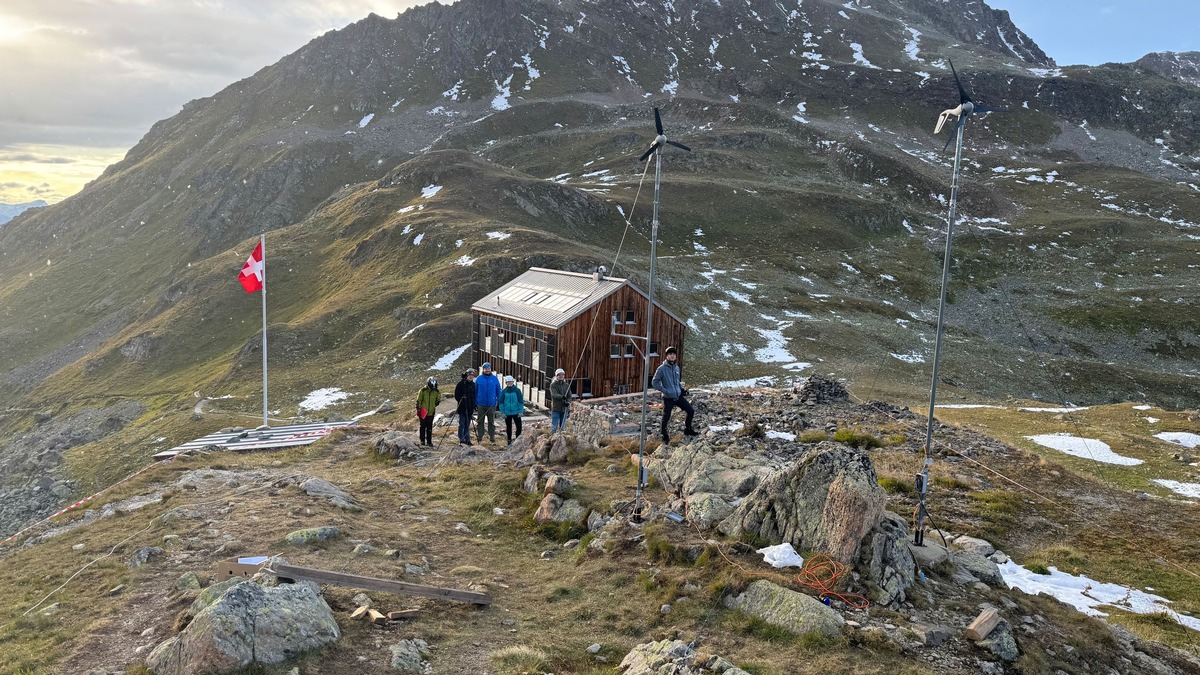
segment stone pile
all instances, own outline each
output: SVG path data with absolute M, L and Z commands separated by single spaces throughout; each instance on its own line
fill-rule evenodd
M 845 387 L 837 382 L 815 375 L 808 378 L 794 389 L 800 401 L 810 405 L 826 404 L 843 402 L 849 400 L 849 394 Z

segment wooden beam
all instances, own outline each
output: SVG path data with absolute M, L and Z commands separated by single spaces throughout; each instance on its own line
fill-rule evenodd
M 359 607 L 350 614 L 350 619 L 357 620 L 366 617 L 368 612 L 370 608 L 364 605 Z
M 996 609 L 989 608 L 982 611 L 971 623 L 966 630 L 964 634 L 966 638 L 976 641 L 985 639 L 997 626 L 1000 622 L 1001 618 Z
M 386 623 L 387 619 L 383 613 L 373 609 L 368 609 L 367 615 L 371 623 L 378 625 L 382 625 Z
M 396 611 L 387 613 L 387 619 L 390 621 L 394 621 L 410 619 L 415 619 L 419 617 L 419 610 L 413 609 Z
M 407 595 L 482 605 L 492 604 L 489 594 L 416 584 L 336 572 L 294 566 L 276 562 L 263 570 L 273 574 L 280 579 L 305 580 L 327 584 Z

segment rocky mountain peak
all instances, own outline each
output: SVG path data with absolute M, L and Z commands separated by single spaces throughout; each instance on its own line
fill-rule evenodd
M 1200 52 L 1191 51 L 1189 52 L 1156 52 L 1148 54 L 1135 62 L 1136 65 L 1167 78 L 1176 80 L 1200 88 Z

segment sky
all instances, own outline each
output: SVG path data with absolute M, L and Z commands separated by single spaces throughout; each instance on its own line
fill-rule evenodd
M 274 62 L 321 34 L 361 19 L 371 12 L 390 18 L 407 8 L 428 0 L 1 0 L 0 13 L 0 203 L 22 203 L 40 199 L 53 203 L 73 194 L 119 159 L 159 120 L 175 115 L 187 101 L 208 96 Z M 992 7 L 1009 10 L 1014 22 L 1061 65 L 1132 61 L 1149 52 L 1200 50 L 1200 0 L 987 0 Z

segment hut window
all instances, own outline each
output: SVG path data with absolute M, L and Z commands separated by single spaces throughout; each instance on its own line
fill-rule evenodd
M 650 345 L 650 349 L 649 356 L 659 356 L 659 347 L 658 343 L 651 342 Z
M 610 358 L 620 358 L 621 354 L 621 349 L 619 344 L 610 344 Z
M 636 323 L 635 318 L 635 314 L 633 310 L 626 310 L 625 315 L 625 323 L 632 324 Z
M 634 345 L 631 343 L 626 343 L 624 353 L 625 358 L 632 358 L 634 355 Z
M 615 325 L 622 324 L 622 311 L 614 311 L 612 314 L 612 323 Z

